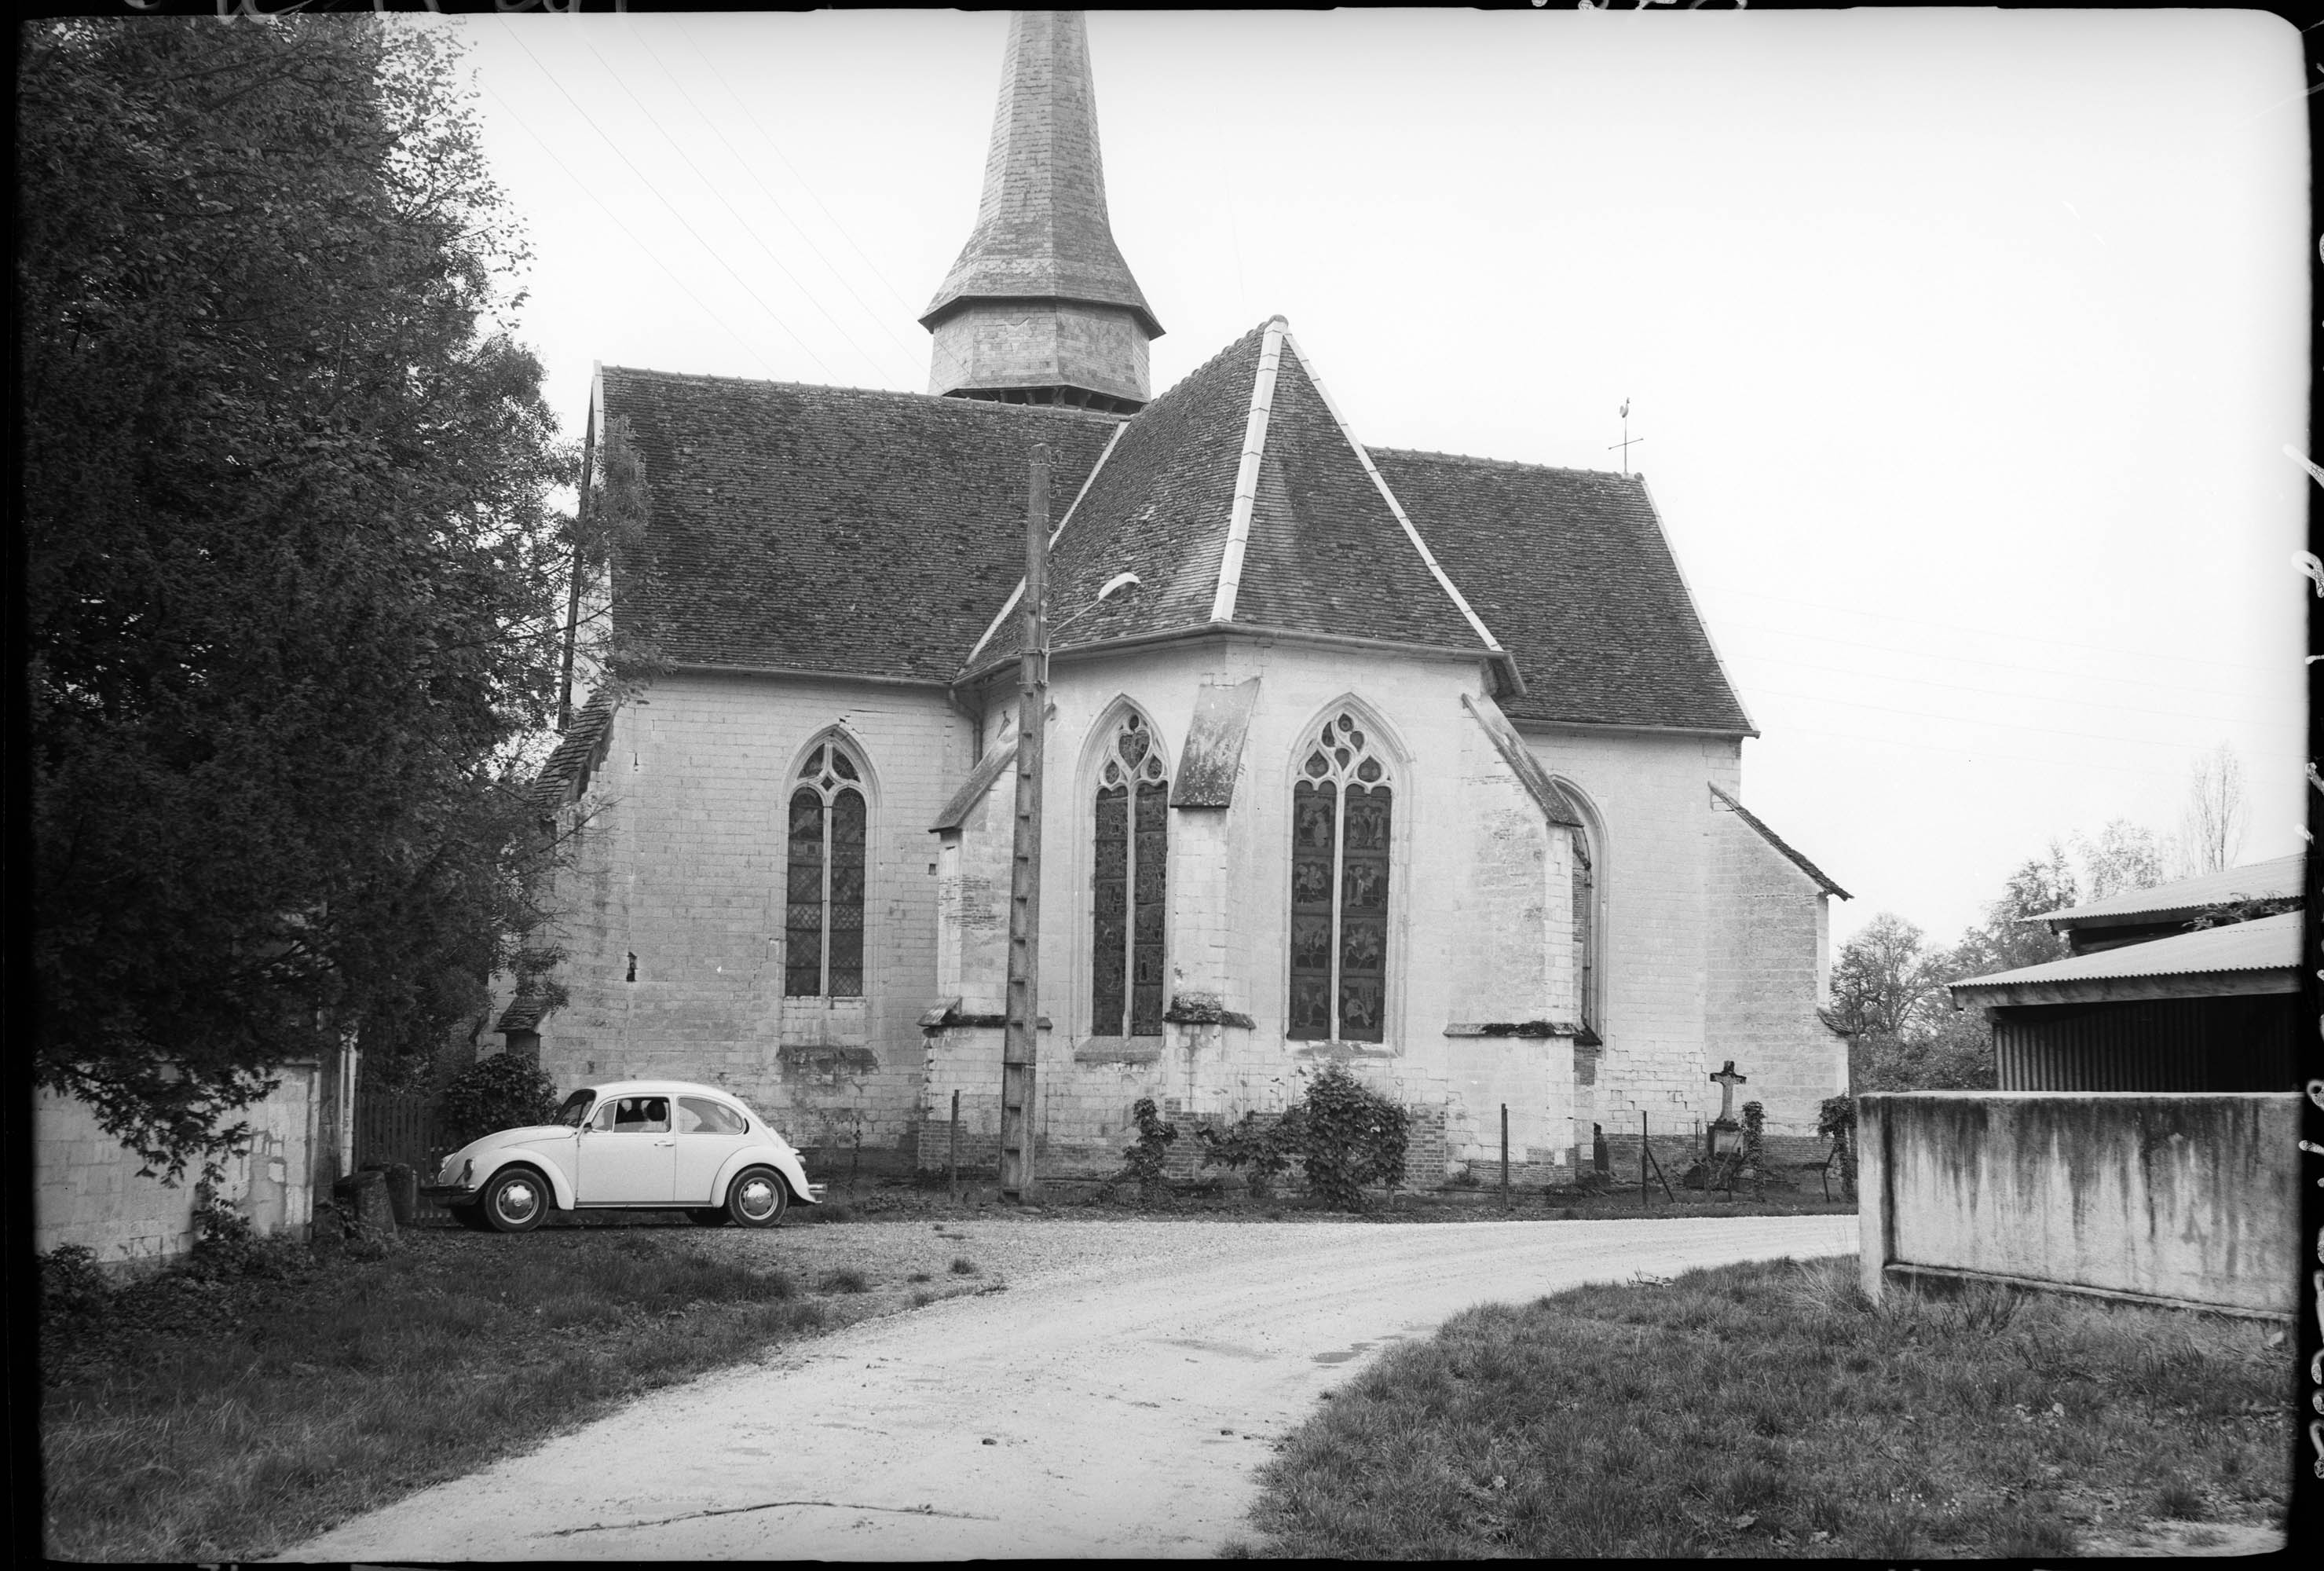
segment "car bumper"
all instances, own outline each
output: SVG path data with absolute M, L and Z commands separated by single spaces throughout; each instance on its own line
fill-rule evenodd
M 420 1186 L 418 1194 L 425 1201 L 444 1206 L 473 1204 L 479 1198 L 479 1191 L 471 1186 L 438 1184 Z

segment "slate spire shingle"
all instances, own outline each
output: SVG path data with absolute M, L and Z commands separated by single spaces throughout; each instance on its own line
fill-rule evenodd
M 1163 332 L 1111 236 L 1084 18 L 1080 12 L 1020 12 L 1013 14 L 975 229 L 920 320 L 934 335 L 931 393 L 1016 402 L 1065 402 L 1126 411 L 1144 404 L 1148 395 L 1148 343 Z

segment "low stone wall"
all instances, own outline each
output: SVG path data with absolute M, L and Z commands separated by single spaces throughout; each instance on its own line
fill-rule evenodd
M 2298 1101 L 2296 1094 L 1923 1093 L 1859 1097 L 1861 1268 L 1866 1292 L 1875 1297 L 1900 1280 L 1995 1280 L 2118 1298 L 2288 1317 L 2295 1310 L 2299 1265 Z
M 100 1266 L 118 1271 L 150 1269 L 188 1251 L 194 1241 L 195 1173 L 175 1186 L 139 1175 L 140 1160 L 100 1128 L 94 1110 L 76 1098 L 42 1089 L 36 1093 L 34 1112 L 35 1251 L 42 1253 L 66 1244 L 89 1248 Z M 217 1190 L 220 1198 L 242 1209 L 260 1233 L 306 1236 L 312 1220 L 312 1173 L 318 1095 L 317 1066 L 298 1063 L 281 1068 L 278 1090 L 238 1114 L 253 1127 L 247 1154 L 227 1160 Z

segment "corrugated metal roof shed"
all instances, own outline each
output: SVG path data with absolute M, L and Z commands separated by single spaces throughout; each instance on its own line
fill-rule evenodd
M 1984 1004 L 2037 1000 L 2015 995 L 2066 988 L 2096 998 L 2103 992 L 2089 986 L 2143 978 L 2215 976 L 2282 971 L 2287 982 L 2298 961 L 2304 912 L 2292 911 L 2251 921 L 2195 931 L 1949 984 L 1958 1003 Z M 2224 992 L 2254 990 L 2247 986 L 2220 988 Z
M 2190 913 L 2238 897 L 2275 898 L 2301 895 L 2305 868 L 2305 853 L 2296 852 L 2282 857 L 2183 879 L 2024 919 L 2051 924 L 2054 929 L 2124 919 L 2159 919 L 2181 912 Z

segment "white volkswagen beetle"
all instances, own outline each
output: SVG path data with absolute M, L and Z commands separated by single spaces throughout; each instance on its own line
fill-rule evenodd
M 497 1132 L 472 1141 L 447 1158 L 425 1194 L 441 1202 L 464 1227 L 523 1233 L 538 1226 L 551 1210 L 679 1209 L 702 1225 L 774 1226 L 793 1200 L 820 1204 L 824 1186 L 808 1183 L 796 1150 L 740 1100 L 714 1087 L 683 1082 L 630 1080 L 578 1088 L 565 1100 L 550 1123 Z

